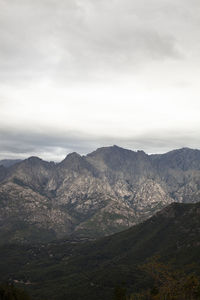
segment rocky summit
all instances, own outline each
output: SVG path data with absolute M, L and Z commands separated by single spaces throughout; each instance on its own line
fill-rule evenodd
M 100 148 L 86 156 L 82 156 L 76 153 L 71 153 L 60 163 L 47 162 L 37 157 L 33 157 L 7 165 L 0 165 L 0 237 L 1 243 L 10 242 L 43 242 L 70 236 L 81 238 L 95 238 L 107 235 L 123 230 L 148 218 L 163 207 L 173 202 L 186 203 L 193 203 L 199 201 L 200 191 L 200 151 L 186 148 L 171 151 L 165 154 L 149 155 L 142 151 L 133 152 L 116 146 Z

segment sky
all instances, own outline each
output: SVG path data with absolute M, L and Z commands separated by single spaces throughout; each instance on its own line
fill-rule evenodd
M 180 147 L 200 148 L 200 4 L 200 0 L 47 0 L 0 0 L 0 159 L 11 158 L 24 158 L 35 155 L 47 160 L 61 161 L 68 153 L 76 151 L 81 154 L 89 153 L 99 147 L 115 145 L 134 150 L 143 150 L 148 153 L 163 153 Z

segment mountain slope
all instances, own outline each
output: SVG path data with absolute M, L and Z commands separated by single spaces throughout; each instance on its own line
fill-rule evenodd
M 148 155 L 141 151 L 136 152 L 116 146 L 100 148 L 84 157 L 76 153 L 71 153 L 59 164 L 46 162 L 36 157 L 32 157 L 7 168 L 0 166 L 0 232 L 1 242 L 5 241 L 4 237 L 8 235 L 11 242 L 16 240 L 21 242 L 46 241 L 71 235 L 75 236 L 93 238 L 104 236 L 123 230 L 148 218 L 161 208 L 175 201 L 182 203 L 198 201 L 200 194 L 200 151 L 186 148 L 176 150 L 160 155 Z
M 17 282 L 23 281 L 22 286 L 27 287 L 37 300 L 40 296 L 50 299 L 111 299 L 115 285 L 125 285 L 130 292 L 143 289 L 149 284 L 138 266 L 142 264 L 149 258 L 155 255 L 160 255 L 160 259 L 166 262 L 171 261 L 176 267 L 184 269 L 186 271 L 200 273 L 200 203 L 194 204 L 182 204 L 174 203 L 164 209 L 148 220 L 127 230 L 105 238 L 92 242 L 86 242 L 66 241 L 43 245 L 27 246 L 2 246 L 0 249 L 0 255 L 1 281 L 8 276 Z

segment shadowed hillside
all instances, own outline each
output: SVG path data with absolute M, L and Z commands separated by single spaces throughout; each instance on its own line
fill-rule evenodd
M 150 283 L 147 277 L 138 266 L 142 265 L 150 258 L 156 255 L 160 255 L 160 260 L 164 262 L 170 262 L 175 268 L 182 269 L 187 273 L 195 272 L 200 275 L 200 203 L 194 204 L 182 204 L 174 203 L 164 209 L 148 220 L 123 232 L 92 242 L 76 241 L 72 241 L 68 240 L 47 244 L 21 246 L 17 245 L 6 245 L 1 247 L 0 251 L 1 255 L 0 258 L 1 280 L 11 279 L 19 282 L 19 285 L 27 288 L 36 299 L 43 297 L 50 299 L 110 299 L 116 286 L 126 286 L 129 294 L 149 287 Z

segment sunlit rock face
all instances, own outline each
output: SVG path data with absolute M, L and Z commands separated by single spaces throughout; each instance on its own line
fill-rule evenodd
M 141 151 L 135 152 L 114 146 L 100 148 L 84 157 L 76 153 L 71 153 L 59 164 L 46 162 L 36 157 L 32 157 L 23 161 L 13 164 L 9 167 L 0 166 L 0 224 L 1 228 L 0 235 L 2 242 L 6 239 L 10 241 L 28 242 L 33 241 L 45 241 L 70 236 L 94 238 L 106 235 L 125 229 L 148 218 L 161 208 L 173 202 L 197 202 L 200 195 L 200 151 L 184 148 L 160 155 L 148 155 Z

